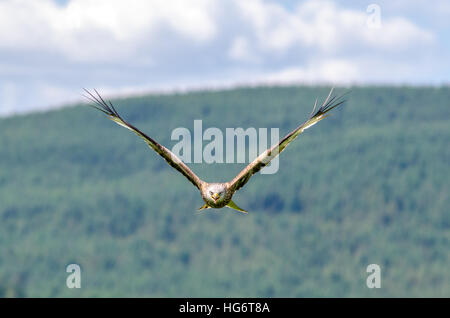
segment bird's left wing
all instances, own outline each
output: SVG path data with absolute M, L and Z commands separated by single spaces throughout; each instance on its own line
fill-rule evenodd
M 106 103 L 97 91 L 94 90 L 97 96 L 85 89 L 86 93 L 85 97 L 95 104 L 89 105 L 104 113 L 110 119 L 120 125 L 132 131 L 140 137 L 156 152 L 165 159 L 168 164 L 177 170 L 182 174 L 193 184 L 200 189 L 203 181 L 191 170 L 174 154 L 168 149 L 157 142 L 123 119 L 115 109 L 111 102 Z
M 328 116 L 325 114 L 346 101 L 342 100 L 343 94 L 339 97 L 335 96 L 331 97 L 333 89 L 331 89 L 330 93 L 320 108 L 316 112 L 317 100 L 310 116 L 307 121 L 302 124 L 292 131 L 276 144 L 262 153 L 252 162 L 245 168 L 232 180 L 227 184 L 230 188 L 236 191 L 243 187 L 253 175 L 259 171 L 280 153 L 300 134 L 305 130 L 318 122 Z

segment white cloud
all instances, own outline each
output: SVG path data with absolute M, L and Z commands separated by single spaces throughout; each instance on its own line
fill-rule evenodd
M 417 83 L 448 79 L 448 73 L 429 72 L 435 63 L 440 63 L 439 70 L 449 66 L 436 32 L 421 25 L 398 9 L 392 11 L 389 2 L 381 5 L 381 28 L 368 28 L 367 23 L 366 3 L 349 7 L 330 0 L 314 0 L 300 1 L 290 9 L 273 0 L 170 0 L 72 0 L 62 6 L 51 0 L 2 0 L 0 4 L 0 89 L 8 94 L 2 100 L 9 109 L 41 107 L 69 101 L 79 95 L 81 87 L 96 87 L 108 92 L 124 92 L 195 88 L 207 85 L 231 85 L 235 83 L 311 83 L 332 82 L 336 83 L 407 82 Z M 419 13 L 420 5 L 415 9 L 404 1 L 405 11 Z M 427 3 L 423 2 L 427 13 L 431 10 Z M 6 113 L 4 106 L 0 113 Z
M 271 73 L 265 75 L 263 81 L 269 83 L 274 83 L 290 84 L 294 83 L 311 84 L 321 82 L 328 83 L 351 84 L 351 83 L 359 80 L 361 76 L 357 65 L 351 61 L 335 59 L 331 59 L 327 60 L 324 60 L 313 62 L 305 67 L 290 67 Z
M 0 1 L 0 49 L 30 50 L 57 52 L 72 60 L 86 62 L 123 59 L 132 57 L 140 47 L 151 45 L 157 46 L 159 41 L 164 40 L 165 33 L 172 33 L 196 42 L 210 41 L 215 36 L 216 28 L 211 11 L 213 2 L 208 0 L 192 0 L 188 1 L 176 0 L 167 1 L 159 0 L 131 0 L 127 1 L 115 0 L 75 0 L 62 7 L 50 0 L 31 1 L 23 0 Z
M 432 33 L 422 29 L 406 19 L 401 17 L 383 19 L 382 29 L 372 29 L 367 26 L 367 15 L 365 10 L 356 10 L 340 8 L 332 1 L 322 0 L 306 1 L 298 4 L 294 12 L 290 12 L 279 6 L 258 0 L 237 1 L 237 5 L 253 27 L 260 46 L 266 50 L 287 50 L 294 47 L 314 48 L 323 53 L 335 53 L 345 49 L 350 45 L 354 45 L 392 50 L 405 49 L 412 45 L 413 47 L 418 42 L 428 44 L 433 42 L 434 38 Z
M 220 2 L 209 0 L 192 0 L 188 2 L 181 0 L 132 0 L 128 1 L 114 0 L 74 0 L 62 7 L 49 0 L 33 1 L 19 0 L 0 1 L 0 48 L 17 49 L 33 49 L 45 51 L 58 52 L 74 60 L 91 61 L 117 59 L 124 59 L 139 54 L 138 50 L 143 47 L 151 53 L 153 47 L 164 45 L 161 41 L 177 40 L 178 35 L 196 43 L 214 43 L 219 27 L 223 33 L 225 25 L 217 25 L 215 21 L 220 13 Z M 367 45 L 386 49 L 404 48 L 415 42 L 429 42 L 433 40 L 433 35 L 403 18 L 399 17 L 383 21 L 383 28 L 377 31 L 366 27 L 367 12 L 339 8 L 331 1 L 317 0 L 300 3 L 293 13 L 277 4 L 260 0 L 234 0 L 233 4 L 238 17 L 228 17 L 243 25 L 240 29 L 251 33 L 247 38 L 239 34 L 230 49 L 233 57 L 244 57 L 249 46 L 248 39 L 255 39 L 257 48 L 263 53 L 271 53 L 284 52 L 294 47 L 312 47 L 325 52 L 334 52 L 347 46 L 350 39 L 360 41 L 359 45 Z
M 254 53 L 250 47 L 250 45 L 248 41 L 245 37 L 239 36 L 234 39 L 228 52 L 230 58 L 235 60 L 247 62 L 253 62 L 257 61 L 257 58 L 256 58 Z

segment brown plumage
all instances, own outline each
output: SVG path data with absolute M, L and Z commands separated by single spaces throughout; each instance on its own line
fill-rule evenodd
M 226 206 L 241 212 L 247 212 L 240 208 L 231 200 L 234 193 L 245 185 L 252 176 L 259 171 L 284 150 L 298 135 L 324 118 L 328 116 L 327 113 L 345 102 L 341 97 L 331 96 L 333 89 L 332 89 L 320 108 L 316 112 L 317 104 L 317 99 L 312 112 L 306 121 L 288 134 L 275 145 L 263 152 L 231 181 L 224 183 L 208 183 L 202 180 L 185 164 L 174 154 L 168 149 L 157 142 L 123 119 L 118 113 L 110 101 L 106 102 L 95 89 L 95 95 L 85 89 L 88 95 L 84 96 L 94 103 L 92 106 L 107 115 L 109 119 L 126 128 L 132 131 L 142 138 L 155 151 L 166 160 L 168 164 L 177 170 L 182 174 L 194 185 L 200 190 L 202 198 L 205 203 L 199 210 L 211 208 L 221 208 Z

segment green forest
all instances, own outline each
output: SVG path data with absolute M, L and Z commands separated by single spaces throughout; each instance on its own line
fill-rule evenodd
M 304 132 L 279 157 L 279 172 L 269 175 L 256 174 L 232 199 L 250 213 L 246 215 L 227 208 L 196 212 L 203 204 L 199 191 L 134 134 L 110 121 L 86 104 L 69 105 L 60 109 L 0 119 L 0 297 L 450 297 L 450 87 L 375 87 L 353 86 L 344 105 L 332 111 L 331 116 Z M 319 86 L 263 87 L 234 88 L 229 90 L 147 95 L 111 100 L 119 113 L 128 121 L 170 149 L 178 142 L 171 139 L 171 132 L 178 127 L 193 129 L 194 120 L 202 119 L 203 128 L 216 127 L 225 132 L 226 128 L 280 128 L 280 138 L 303 122 L 311 112 L 315 99 L 324 100 L 331 87 Z M 188 165 L 201 178 L 209 182 L 230 180 L 247 164 L 193 163 Z M 66 266 L 79 263 L 81 270 L 81 288 L 68 288 Z M 366 267 L 377 263 L 381 269 L 381 288 L 368 288 Z M 337 94 L 346 92 L 348 88 L 337 87 Z

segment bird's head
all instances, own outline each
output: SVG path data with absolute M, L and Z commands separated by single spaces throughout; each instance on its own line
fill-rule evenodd
M 216 203 L 220 201 L 225 197 L 226 189 L 225 185 L 224 184 L 216 183 L 212 183 L 207 189 L 207 196 L 212 202 Z

